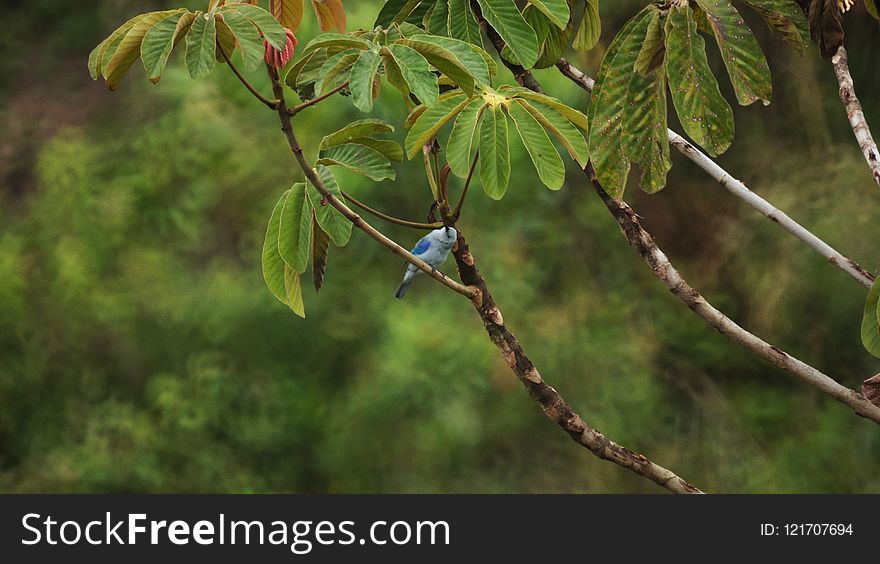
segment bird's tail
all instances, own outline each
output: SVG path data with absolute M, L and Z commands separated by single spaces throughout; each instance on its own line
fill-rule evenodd
M 403 278 L 403 280 L 396 290 L 395 293 L 395 298 L 402 299 L 405 295 L 410 285 L 414 279 L 418 271 L 413 272 L 408 269 Z

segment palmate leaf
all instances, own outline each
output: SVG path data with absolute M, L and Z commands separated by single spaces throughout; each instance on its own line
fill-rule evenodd
M 196 17 L 186 38 L 186 65 L 190 76 L 194 79 L 202 78 L 211 72 L 215 65 L 216 23 L 214 14 L 206 14 Z
M 470 94 L 474 92 L 478 82 L 488 83 L 489 72 L 484 60 L 468 45 L 456 40 L 425 35 L 419 35 L 399 40 L 395 44 L 404 45 L 413 49 L 423 56 L 429 63 L 450 78 L 466 92 Z M 452 46 L 455 51 L 449 49 L 448 46 Z M 450 43 L 444 44 L 444 40 Z
M 721 94 L 717 82 L 708 65 L 703 38 L 697 33 L 696 24 L 690 6 L 676 7 L 670 10 L 666 24 L 666 70 L 673 101 L 681 123 L 688 135 L 712 156 L 723 153 L 732 144 L 734 129 L 732 110 Z
M 563 29 L 567 26 L 570 18 L 570 9 L 567 0 L 528 0 L 528 3 L 533 6 L 541 12 L 558 28 Z M 590 0 L 586 1 L 589 5 Z
M 542 182 L 550 189 L 557 190 L 563 186 L 565 175 L 565 168 L 562 160 L 540 122 L 520 104 L 514 102 L 504 107 L 512 119 L 523 143 L 535 167 Z
M 527 4 L 522 12 L 523 18 L 530 27 L 534 30 L 539 48 L 539 61 L 541 58 L 542 48 L 551 30 L 560 31 L 550 20 L 547 16 L 531 4 Z M 505 45 L 500 54 L 503 59 L 516 64 L 520 64 L 518 59 L 509 46 Z M 535 66 L 538 66 L 536 61 Z
M 323 203 L 323 198 L 315 187 L 309 184 L 307 194 L 311 205 L 315 212 L 316 218 L 321 228 L 326 232 L 337 247 L 343 247 L 349 242 L 352 232 L 353 224 L 331 205 Z M 341 201 L 343 197 L 335 177 L 329 168 L 319 164 L 315 170 L 327 190 L 337 199 Z
M 539 102 L 552 108 L 562 114 L 565 118 L 578 127 L 584 130 L 589 130 L 587 115 L 566 105 L 554 98 L 522 87 L 514 87 L 506 85 L 499 88 L 498 91 L 502 94 Z
M 598 0 L 585 0 L 585 5 L 582 23 L 577 34 L 573 45 L 575 49 L 586 51 L 591 50 L 597 43 L 601 35 L 601 21 L 598 4 Z
M 425 30 L 434 35 L 448 35 L 448 18 L 449 12 L 447 0 L 437 0 L 430 8 L 423 18 L 423 23 Z
M 503 110 L 500 105 L 487 105 L 483 112 L 483 117 L 480 128 L 480 178 L 484 191 L 491 199 L 500 200 L 506 192 L 509 181 L 511 167 L 509 151 L 508 128 L 506 117 Z
M 450 36 L 459 40 L 482 47 L 482 33 L 478 23 L 470 7 L 470 0 L 448 0 L 448 28 Z
M 720 50 L 738 101 L 743 106 L 749 105 L 760 99 L 765 105 L 770 103 L 772 89 L 770 71 L 767 61 L 756 39 L 736 8 L 727 0 L 696 0 L 705 12 Z
M 112 33 L 97 46 L 93 50 L 90 54 L 88 60 L 88 66 L 91 78 L 95 80 L 104 74 L 104 66 L 108 63 L 115 53 L 121 41 L 132 27 L 140 20 L 149 14 L 141 14 L 132 18 L 123 24 Z
M 313 210 L 311 203 L 306 194 L 306 183 L 295 183 L 291 189 L 282 209 L 279 227 L 278 251 L 286 264 L 292 269 L 295 274 L 300 274 L 306 270 L 309 260 L 311 229 L 311 221 Z
M 639 52 L 633 69 L 640 74 L 645 75 L 661 67 L 665 58 L 665 46 L 664 21 L 659 13 L 653 17 L 648 26 L 645 39 Z
M 868 352 L 877 357 L 880 357 L 880 310 L 877 309 L 880 304 L 880 281 L 876 281 L 872 286 L 868 294 L 864 310 L 861 326 L 861 337 L 863 345 Z
M 226 23 L 224 17 L 215 17 L 216 36 L 215 57 L 218 62 L 224 62 L 224 52 L 227 57 L 231 57 L 236 47 L 236 39 L 235 35 Z
M 547 32 L 541 45 L 539 57 L 533 68 L 546 68 L 554 66 L 563 55 L 570 44 L 576 22 L 572 19 L 565 28 L 561 29 L 547 23 Z M 539 15 L 546 20 L 545 16 L 536 10 L 530 10 Z M 536 17 L 527 18 L 530 23 L 534 27 L 533 23 Z
M 351 71 L 349 87 L 351 91 L 353 105 L 363 112 L 370 112 L 373 106 L 374 94 L 373 84 L 381 62 L 381 58 L 378 52 L 371 49 L 362 52 L 352 66 Z
M 387 179 L 394 179 L 396 174 L 389 161 L 384 155 L 374 149 L 358 143 L 351 143 L 330 148 L 322 152 L 316 164 L 328 166 L 336 165 L 345 167 L 354 172 L 378 182 Z
M 793 0 L 745 0 L 745 3 L 759 13 L 771 29 L 778 31 L 786 41 L 794 45 L 798 51 L 803 52 L 809 47 L 810 41 L 809 27 L 802 10 Z
M 301 274 L 295 273 L 290 266 L 285 265 L 284 276 L 285 298 L 285 302 L 294 313 L 300 317 L 305 318 L 305 313 L 302 293 L 301 278 Z
M 475 139 L 485 102 L 483 98 L 474 98 L 460 112 L 456 119 L 446 145 L 446 159 L 451 171 L 460 178 L 465 178 L 469 172 L 474 152 L 477 146 Z
M 362 51 L 355 49 L 348 49 L 332 56 L 326 59 L 319 70 L 315 84 L 315 94 L 324 93 L 336 86 L 337 79 L 342 80 L 349 80 L 352 65 L 357 61 Z
M 478 0 L 479 5 L 483 16 L 486 20 L 498 33 L 510 48 L 520 64 L 526 68 L 531 68 L 537 60 L 539 48 L 535 32 L 526 22 L 513 0 Z
M 169 17 L 182 13 L 182 10 L 173 10 L 169 11 L 148 13 L 138 20 L 124 35 L 112 56 L 103 66 L 102 73 L 107 85 L 110 90 L 115 90 L 121 80 L 125 74 L 139 57 L 142 43 L 147 32 L 156 24 Z
M 371 137 L 360 137 L 355 140 L 356 143 L 366 146 L 378 152 L 391 161 L 401 162 L 404 157 L 403 149 L 397 141 L 376 139 Z
M 173 49 L 189 30 L 196 16 L 194 13 L 186 12 L 181 13 L 167 17 L 155 25 L 147 32 L 141 45 L 141 59 L 149 80 L 154 83 L 158 83 L 165 68 L 170 55 Z
M 630 162 L 623 149 L 623 139 L 627 135 L 625 117 L 630 110 L 627 99 L 630 84 L 636 74 L 633 69 L 650 23 L 660 13 L 655 6 L 648 6 L 627 22 L 609 46 L 602 63 L 592 94 L 589 121 L 592 125 L 589 137 L 589 151 L 598 179 L 608 193 L 616 198 L 622 198 L 630 168 Z
M 425 144 L 447 123 L 453 118 L 473 99 L 469 97 L 459 90 L 455 90 L 440 96 L 437 103 L 429 107 L 420 107 L 421 112 L 411 127 L 404 144 L 408 158 L 412 158 L 420 152 Z
M 361 38 L 351 35 L 329 32 L 317 36 L 308 43 L 304 48 L 302 52 L 304 56 L 312 52 L 322 48 L 338 48 L 340 51 L 352 48 L 366 50 L 371 47 L 371 42 Z

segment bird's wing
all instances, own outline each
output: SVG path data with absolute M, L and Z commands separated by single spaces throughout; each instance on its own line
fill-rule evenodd
M 431 243 L 430 239 L 426 236 L 419 240 L 412 252 L 415 255 L 419 255 L 424 253 L 431 247 Z

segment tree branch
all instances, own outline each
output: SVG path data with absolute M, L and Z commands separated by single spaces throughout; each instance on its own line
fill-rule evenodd
M 370 225 L 330 192 L 319 178 L 315 170 L 306 160 L 293 128 L 291 116 L 286 106 L 283 87 L 278 76 L 277 70 L 267 65 L 274 94 L 279 101 L 277 108 L 282 131 L 295 158 L 306 177 L 321 194 L 324 199 L 357 227 L 363 231 L 372 238 L 405 260 L 452 290 L 472 300 L 478 295 L 478 290 L 458 283 L 414 255 Z
M 702 493 L 701 491 L 671 471 L 652 462 L 642 455 L 634 452 L 610 440 L 600 432 L 586 424 L 559 393 L 544 381 L 537 369 L 528 357 L 514 334 L 506 327 L 503 316 L 478 269 L 464 236 L 459 232 L 459 237 L 453 252 L 462 282 L 479 290 L 478 297 L 472 301 L 492 341 L 500 351 L 502 357 L 529 393 L 530 397 L 538 403 L 545 415 L 567 433 L 574 441 L 602 459 L 607 460 L 632 471 L 675 493 Z
M 880 424 L 880 407 L 874 405 L 861 394 L 840 384 L 828 376 L 745 330 L 712 306 L 691 286 L 685 281 L 656 244 L 650 234 L 640 226 L 638 217 L 626 203 L 611 198 L 597 180 L 591 164 L 587 164 L 583 171 L 610 212 L 614 216 L 624 235 L 632 247 L 636 249 L 655 274 L 670 290 L 676 297 L 725 337 L 749 351 L 810 384 L 853 409 L 857 413 Z M 483 17 L 479 20 L 499 55 L 505 44 L 497 33 L 488 33 L 491 28 Z M 526 70 L 515 77 L 522 86 L 538 83 L 530 71 Z M 512 63 L 502 61 L 509 69 Z
M 356 199 L 344 191 L 341 191 L 343 198 L 352 204 L 366 212 L 371 214 L 378 218 L 393 224 L 414 229 L 431 230 L 440 228 L 444 226 L 444 222 L 424 223 L 414 222 L 401 219 L 394 217 L 374 209 Z
M 701 168 L 731 193 L 784 229 L 824 257 L 829 262 L 845 272 L 864 286 L 870 288 L 874 281 L 874 276 L 855 261 L 846 257 L 770 203 L 746 187 L 744 183 L 736 179 L 696 147 L 671 129 L 667 129 L 668 140 L 682 154 Z M 560 72 L 587 92 L 592 92 L 594 81 L 563 58 L 556 65 Z
M 293 116 L 299 112 L 307 108 L 315 105 L 339 92 L 348 86 L 350 82 L 346 81 L 327 92 L 310 100 L 301 103 L 288 109 L 288 112 Z
M 871 173 L 875 181 L 880 185 L 880 153 L 871 133 L 860 102 L 856 95 L 852 76 L 848 66 L 848 58 L 846 49 L 841 45 L 831 60 L 839 85 L 839 95 L 847 113 L 847 116 L 859 146 L 863 153 Z
M 216 45 L 224 60 L 235 75 L 251 94 L 270 109 L 275 111 L 278 106 L 279 102 L 278 100 L 273 101 L 264 96 L 249 82 L 232 62 L 230 58 L 226 53 L 219 41 L 217 41 Z

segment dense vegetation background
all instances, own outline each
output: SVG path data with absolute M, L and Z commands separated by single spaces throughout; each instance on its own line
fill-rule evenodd
M 110 30 L 135 13 L 172 6 L 168 2 L 115 0 L 75 3 L 44 1 L 12 2 L 0 47 L 0 491 L 101 492 L 343 492 L 657 492 L 656 487 L 575 447 L 542 416 L 498 357 L 467 302 L 423 278 L 403 302 L 391 297 L 404 268 L 401 262 L 357 232 L 350 246 L 332 255 L 322 295 L 306 294 L 307 320 L 299 320 L 273 298 L 260 279 L 260 251 L 267 218 L 279 194 L 300 178 L 271 113 L 255 103 L 223 67 L 198 83 L 187 77 L 178 55 L 160 86 L 152 87 L 137 69 L 114 96 L 88 78 L 85 56 Z M 499 304 L 540 370 L 594 426 L 712 492 L 880 492 L 880 432 L 842 406 L 725 341 L 668 294 L 620 236 L 613 220 L 578 173 L 559 194 L 542 188 L 520 146 L 509 195 L 499 204 L 476 192 L 461 223 Z M 858 332 L 865 290 L 735 199 L 676 153 L 668 189 L 650 197 L 631 187 L 627 196 L 682 272 L 735 320 L 855 388 L 880 367 L 861 347 Z M 772 65 L 774 105 L 737 110 L 737 142 L 722 162 L 730 171 L 844 252 L 871 268 L 880 265 L 880 200 L 845 120 L 831 67 L 814 53 L 802 58 L 750 18 Z M 880 128 L 879 34 L 873 19 L 847 17 L 851 67 L 868 117 Z M 406 217 L 422 218 L 429 196 L 417 166 L 400 167 L 398 181 L 373 185 L 360 177 L 342 176 L 342 185 L 367 201 Z M 326 103 L 299 116 L 301 140 L 312 149 L 324 134 L 360 116 L 348 103 Z M 603 2 L 604 42 L 644 1 Z M 587 98 L 552 70 L 537 72 L 551 92 L 583 111 Z M 380 2 L 348 2 L 350 29 L 371 24 Z M 401 104 L 391 95 L 381 100 L 378 116 L 401 124 Z M 595 75 L 602 48 L 571 58 Z M 418 233 L 383 225 L 396 240 L 412 242 Z M 316 34 L 313 18 L 299 32 L 301 42 Z

